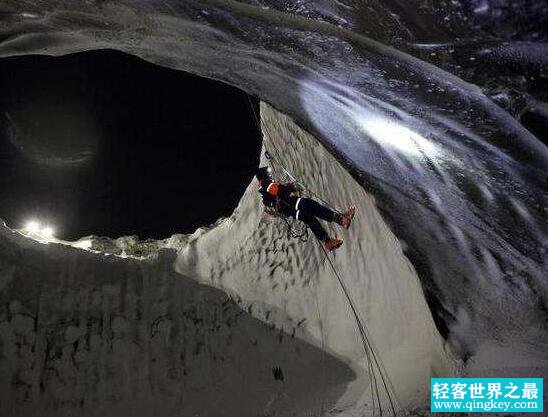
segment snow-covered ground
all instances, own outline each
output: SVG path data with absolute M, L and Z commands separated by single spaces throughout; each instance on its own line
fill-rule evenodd
M 308 415 L 322 404 L 329 410 L 355 376 L 350 366 L 343 360 L 318 348 L 301 337 L 296 320 L 278 309 L 272 308 L 273 319 L 257 319 L 251 305 L 240 298 L 198 283 L 194 279 L 174 272 L 176 253 L 174 249 L 161 249 L 144 259 L 98 253 L 61 243 L 38 242 L 2 226 L 0 232 L 0 415 L 5 416 L 197 416 Z

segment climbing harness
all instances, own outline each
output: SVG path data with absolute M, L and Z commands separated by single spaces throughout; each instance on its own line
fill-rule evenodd
M 267 160 L 273 165 L 277 165 L 283 172 L 293 183 L 298 185 L 301 190 L 305 193 L 311 196 L 316 200 L 321 202 L 324 206 L 328 207 L 333 211 L 337 213 L 341 214 L 344 210 L 335 207 L 320 196 L 312 190 L 307 187 L 285 168 L 277 158 L 273 156 L 264 144 L 265 150 L 264 155 Z M 265 131 L 268 136 L 268 133 L 265 129 Z
M 291 223 L 291 220 L 284 216 L 283 215 L 283 219 L 286 225 L 287 229 L 287 233 L 290 238 L 297 239 L 302 242 L 307 242 L 309 237 L 309 233 L 308 229 L 305 224 L 301 224 L 297 226 Z
M 309 237 L 309 233 L 308 229 L 304 223 L 299 222 L 291 217 L 288 217 L 280 213 L 279 209 L 277 208 L 279 204 L 287 204 L 279 199 L 278 198 L 273 212 L 268 212 L 273 216 L 281 218 L 285 222 L 288 239 L 289 238 L 297 239 L 301 242 L 307 242 Z
M 309 188 L 287 169 L 273 153 L 269 150 L 267 146 L 263 143 L 265 149 L 264 154 L 265 157 L 273 167 L 275 166 L 281 170 L 285 175 L 305 193 L 313 197 L 327 207 L 340 214 L 345 210 L 335 207 Z M 258 131 L 262 134 L 261 125 L 250 97 L 247 95 L 251 111 L 255 120 Z M 269 139 L 270 139 L 269 131 L 265 129 L 264 132 Z
M 340 214 L 342 210 L 332 207 L 332 205 L 308 188 L 300 181 L 271 154 L 266 145 L 264 145 L 265 149 L 264 155 L 271 165 L 275 165 L 280 168 L 283 173 L 290 179 L 292 183 L 297 185 L 300 191 L 313 197 L 318 201 L 322 202 L 324 206 L 328 207 L 333 211 Z M 298 239 L 302 242 L 307 242 L 309 235 L 308 229 L 305 224 L 299 223 L 299 226 L 292 224 L 292 221 L 285 216 L 280 216 L 284 221 L 287 227 L 287 232 L 289 237 Z M 282 204 L 286 204 L 282 201 L 278 202 Z M 267 131 L 264 132 L 268 135 Z

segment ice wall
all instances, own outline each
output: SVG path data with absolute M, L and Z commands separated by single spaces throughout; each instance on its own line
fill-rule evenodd
M 144 258 L 114 256 L 87 250 L 78 247 L 117 247 L 119 241 L 106 246 L 105 239 L 86 238 L 87 244 L 40 243 L 3 226 L 0 231 L 0 414 L 4 416 L 62 416 L 66 415 L 99 416 L 197 415 L 206 416 L 279 415 L 368 415 L 372 412 L 365 354 L 349 307 L 313 236 L 306 243 L 286 237 L 285 222 L 264 216 L 255 183 L 251 183 L 232 216 L 187 236 L 143 247 Z M 333 259 L 360 310 L 401 406 L 407 409 L 426 408 L 428 379 L 432 375 L 450 375 L 456 367 L 436 330 L 413 267 L 404 256 L 399 243 L 376 210 L 374 201 L 314 138 L 277 111 L 262 104 L 265 146 L 314 190 L 336 205 L 357 204 L 358 213 L 350 231 L 339 232 L 346 242 Z
M 546 375 L 547 355 L 546 229 L 545 224 L 547 147 L 520 124 L 519 115 L 532 106 L 538 112 L 545 108 L 546 36 L 541 23 L 546 16 L 542 2 L 520 1 L 519 10 L 527 10 L 528 38 L 510 34 L 516 29 L 514 8 L 504 11 L 504 37 L 481 24 L 481 15 L 471 19 L 457 10 L 470 7 L 470 2 L 412 2 L 412 7 L 401 7 L 402 1 L 374 1 L 304 2 L 208 0 L 198 1 L 87 1 L 83 2 L 7 0 L 0 3 L 0 57 L 33 53 L 57 55 L 98 48 L 115 48 L 162 65 L 221 80 L 237 86 L 275 106 L 313 134 L 372 193 L 383 216 L 417 270 L 435 322 L 465 364 L 465 371 L 483 376 Z M 483 2 L 490 17 L 487 27 L 499 27 L 499 2 Z M 214 278 L 202 261 L 195 265 L 204 281 Z
M 320 398 L 327 409 L 331 407 L 355 375 L 346 363 L 295 336 L 297 323 L 272 307 L 276 322 L 254 319 L 251 307 L 245 308 L 222 292 L 174 272 L 175 250 L 163 249 L 145 259 L 124 258 L 90 252 L 59 243 L 44 244 L 28 238 L 2 225 L 0 229 L 0 415 L 4 417 L 61 416 L 143 417 L 156 416 L 245 416 L 268 415 L 304 416 L 319 408 Z
M 333 256 L 334 264 L 351 290 L 351 294 L 368 326 L 374 343 L 400 401 L 406 408 L 425 407 L 429 397 L 429 377 L 436 375 L 448 375 L 455 371 L 457 362 L 452 362 L 435 327 L 414 268 L 402 252 L 401 246 L 378 212 L 374 200 L 312 136 L 300 128 L 289 118 L 263 103 L 261 107 L 265 148 L 281 163 L 316 193 L 337 207 L 344 207 L 353 202 L 359 209 L 349 232 L 331 226 L 331 231 L 344 239 L 345 243 Z M 339 285 L 316 240 L 312 235 L 306 243 L 287 238 L 285 222 L 264 214 L 255 182 L 249 186 L 233 215 L 214 229 L 197 232 L 177 257 L 177 270 L 201 281 L 236 293 L 253 306 L 253 314 L 259 317 L 271 317 L 268 312 L 275 306 L 301 324 L 299 336 L 345 359 L 352 366 L 359 378 L 347 391 L 339 403 L 362 415 L 371 412 L 367 362 L 352 313 Z M 275 163 L 279 175 L 283 173 Z
M 515 9 L 501 10 L 499 2 L 484 2 L 483 16 L 470 17 L 470 1 L 435 2 L 383 0 L 364 3 L 352 0 L 293 2 L 273 0 L 198 0 L 50 1 L 6 0 L 0 4 L 0 57 L 34 53 L 56 55 L 101 48 L 115 48 L 157 64 L 228 82 L 275 106 L 313 134 L 374 196 L 385 220 L 402 243 L 419 276 L 437 327 L 463 359 L 483 357 L 482 361 L 469 361 L 468 368 L 488 369 L 508 375 L 508 368 L 527 369 L 548 362 L 546 329 L 548 290 L 545 278 L 548 270 L 545 220 L 547 147 L 521 124 L 518 117 L 528 108 L 544 115 L 546 83 L 546 39 L 542 1 L 518 1 Z M 527 21 L 525 37 L 515 33 L 523 21 Z M 505 21 L 500 30 L 492 31 L 499 19 Z M 498 355 L 490 355 L 495 345 Z

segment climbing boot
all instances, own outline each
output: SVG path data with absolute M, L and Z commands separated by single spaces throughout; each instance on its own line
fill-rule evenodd
M 342 226 L 346 228 L 347 229 L 349 228 L 353 218 L 356 210 L 355 206 L 351 206 L 342 216 L 343 218 L 343 222 Z
M 343 241 L 337 238 L 331 238 L 327 237 L 323 242 L 324 246 L 327 251 L 331 251 L 336 249 L 338 248 L 342 245 Z
M 354 216 L 355 212 L 355 207 L 353 206 L 343 213 L 338 213 L 336 216 L 335 220 L 338 224 L 347 229 L 348 229 Z

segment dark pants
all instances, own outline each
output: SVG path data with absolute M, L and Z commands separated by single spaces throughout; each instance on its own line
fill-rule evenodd
M 309 198 L 300 198 L 296 206 L 297 210 L 295 218 L 306 224 L 320 241 L 324 241 L 328 237 L 327 233 L 318 220 L 318 218 L 330 222 L 335 221 L 336 213 L 330 209 Z

